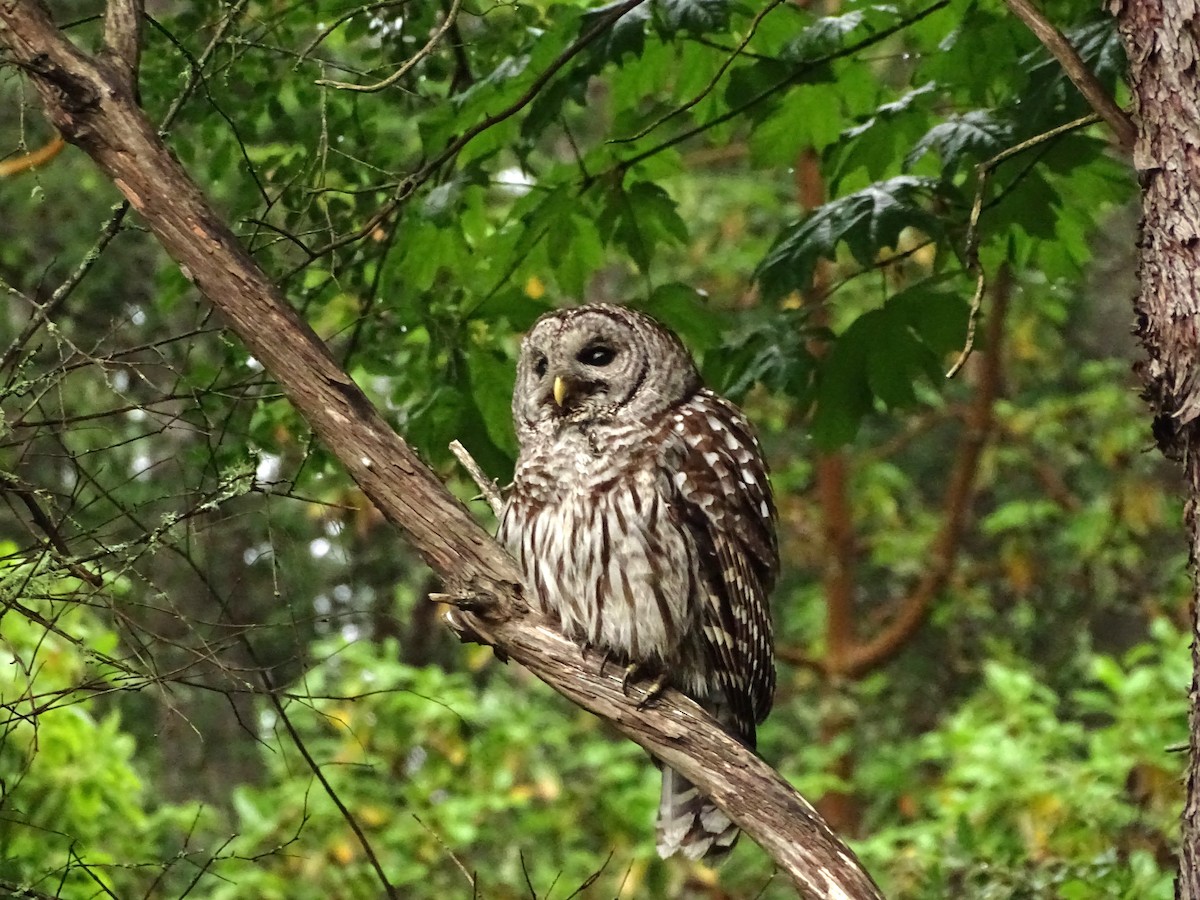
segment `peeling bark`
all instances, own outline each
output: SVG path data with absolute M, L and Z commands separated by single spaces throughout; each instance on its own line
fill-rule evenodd
M 1136 330 L 1148 357 L 1137 365 L 1154 418 L 1153 431 L 1162 453 L 1183 463 L 1187 494 L 1185 512 L 1192 578 L 1193 676 L 1190 692 L 1190 751 L 1176 895 L 1184 900 L 1200 900 L 1200 368 L 1200 163 L 1200 4 L 1193 0 L 1115 0 L 1110 4 L 1126 48 L 1137 136 L 1133 158 L 1142 186 L 1143 212 L 1139 264 L 1140 292 L 1135 302 Z

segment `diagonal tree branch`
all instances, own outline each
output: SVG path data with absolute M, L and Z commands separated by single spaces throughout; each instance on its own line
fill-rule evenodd
M 1088 67 L 1068 40 L 1030 0 L 1005 0 L 1006 5 L 1033 33 L 1048 51 L 1059 63 L 1068 77 L 1084 97 L 1088 103 L 1108 124 L 1114 132 L 1123 151 L 1131 155 L 1137 132 L 1130 117 L 1116 102 Z
M 602 717 L 708 793 L 766 851 L 807 897 L 873 900 L 882 896 L 855 858 L 806 801 L 763 761 L 722 731 L 710 717 L 682 695 L 671 691 L 654 708 L 642 709 L 624 694 L 618 677 L 601 675 L 599 654 L 582 652 L 531 613 L 521 599 L 520 574 L 512 561 L 385 422 L 267 275 L 257 266 L 160 139 L 136 103 L 132 86 L 120 68 L 104 58 L 88 58 L 60 33 L 38 0 L 0 0 L 0 36 L 19 65 L 29 73 L 53 122 L 66 139 L 85 150 L 141 214 L 166 251 L 222 314 L 230 327 L 270 373 L 372 502 L 398 527 L 464 606 L 449 616 L 461 635 L 488 643 L 585 708 Z

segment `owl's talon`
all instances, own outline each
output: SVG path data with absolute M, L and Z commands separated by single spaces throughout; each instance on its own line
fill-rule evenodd
M 599 665 L 597 669 L 597 674 L 600 678 L 604 676 L 606 668 L 612 657 L 611 650 L 605 648 L 602 653 Z
M 621 685 L 622 692 L 626 697 L 630 697 L 629 689 L 630 681 L 637 678 L 641 667 L 636 663 L 631 663 L 625 667 Z
M 451 607 L 442 613 L 443 620 L 459 639 L 461 643 L 474 643 L 482 645 L 488 644 L 473 625 L 462 616 L 457 608 Z
M 473 590 L 461 590 L 453 593 L 446 593 L 432 592 L 428 594 L 428 599 L 433 602 L 443 604 L 472 613 L 481 613 L 495 607 L 494 599 Z
M 658 701 L 669 684 L 669 677 L 665 672 L 656 677 L 648 687 L 646 694 L 638 704 L 637 709 L 642 710 L 648 708 Z

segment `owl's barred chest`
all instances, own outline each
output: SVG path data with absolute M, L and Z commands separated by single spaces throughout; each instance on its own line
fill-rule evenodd
M 502 522 L 500 538 L 522 566 L 535 605 L 558 619 L 566 636 L 608 650 L 631 661 L 671 664 L 683 663 L 696 628 L 692 598 L 696 551 L 689 536 L 679 527 L 669 507 L 670 480 L 663 463 L 672 450 L 656 441 L 645 442 L 632 454 L 595 454 L 585 434 L 570 432 L 538 452 L 523 453 L 518 466 L 516 487 Z
M 591 447 L 589 439 L 581 432 L 572 432 L 563 436 L 547 447 L 531 453 L 523 453 L 518 462 L 517 479 L 522 483 L 523 493 L 530 500 L 547 506 L 573 500 L 579 495 L 586 496 L 607 490 L 634 468 L 628 459 L 618 460 L 613 453 L 599 454 Z

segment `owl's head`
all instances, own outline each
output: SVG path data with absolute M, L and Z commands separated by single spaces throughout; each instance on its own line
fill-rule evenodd
M 621 420 L 649 421 L 692 395 L 701 385 L 693 359 L 676 336 L 650 317 L 627 308 L 608 305 L 589 305 L 551 312 L 539 318 L 522 342 L 513 401 L 514 422 L 520 437 L 557 428 L 566 423 L 589 424 Z

